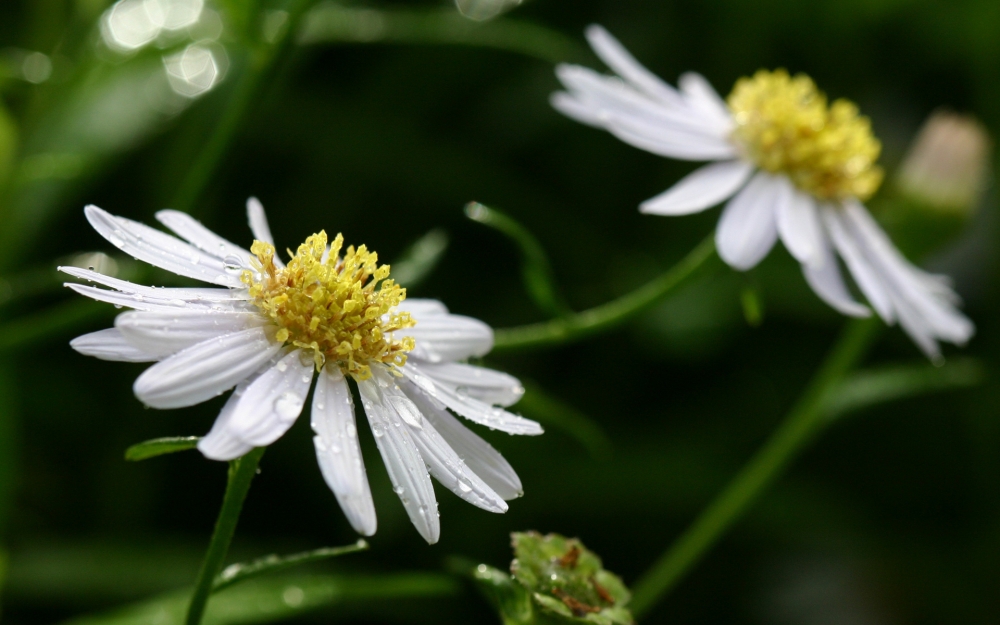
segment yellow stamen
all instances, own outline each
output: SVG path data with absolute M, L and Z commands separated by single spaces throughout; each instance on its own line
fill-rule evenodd
M 253 303 L 279 327 L 276 339 L 312 353 L 317 369 L 334 362 L 345 373 L 361 380 L 371 377 L 371 363 L 382 363 L 399 368 L 406 364 L 406 353 L 414 348 L 413 338 L 392 339 L 392 332 L 416 325 L 409 313 L 393 311 L 406 298 L 406 290 L 389 279 L 389 265 L 377 265 L 377 255 L 362 245 L 356 249 L 351 245 L 340 258 L 343 238 L 340 234 L 334 239 L 327 260 L 323 261 L 327 240 L 327 234 L 322 231 L 307 238 L 285 268 L 278 268 L 274 262 L 274 246 L 257 240 L 250 249 L 257 258 L 252 261 L 256 271 L 244 270 L 241 280 L 248 286 Z
M 859 115 L 856 105 L 840 98 L 828 106 L 825 95 L 819 92 L 811 79 L 802 74 L 791 77 L 784 69 L 771 72 L 761 69 L 751 78 L 740 78 L 726 101 L 737 124 L 733 137 L 747 150 L 747 155 L 762 169 L 788 176 L 797 187 L 821 199 L 869 198 L 878 188 L 883 178 L 883 169 L 875 164 L 881 150 L 881 143 L 872 135 L 869 118 Z

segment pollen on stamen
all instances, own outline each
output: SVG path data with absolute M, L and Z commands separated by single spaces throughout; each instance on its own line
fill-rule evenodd
M 283 269 L 274 263 L 275 248 L 266 242 L 255 241 L 250 251 L 257 257 L 251 260 L 255 271 L 245 270 L 240 278 L 248 287 L 252 301 L 278 328 L 274 339 L 312 353 L 317 369 L 333 364 L 359 381 L 370 378 L 372 363 L 382 363 L 393 368 L 405 366 L 408 351 L 414 348 L 413 338 L 393 339 L 393 332 L 414 326 L 415 322 L 408 312 L 396 312 L 395 308 L 406 298 L 406 290 L 389 279 L 390 266 L 377 264 L 377 253 L 368 251 L 366 246 L 349 246 L 341 258 L 343 237 L 338 233 L 326 255 L 327 235 L 322 231 L 307 238 Z
M 872 133 L 869 118 L 859 115 L 856 105 L 840 98 L 828 106 L 826 98 L 809 77 L 802 74 L 792 77 L 784 70 L 769 71 L 760 70 L 751 78 L 740 78 L 726 101 L 737 125 L 732 137 L 761 169 L 786 175 L 797 187 L 821 199 L 834 200 L 854 197 L 865 201 L 880 187 L 885 172 L 876 163 L 882 146 Z

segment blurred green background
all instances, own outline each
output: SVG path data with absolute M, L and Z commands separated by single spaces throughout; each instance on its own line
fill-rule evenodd
M 154 30 L 112 13 L 107 0 L 5 0 L 0 5 L 0 524 L 4 552 L 2 610 L 7 623 L 54 623 L 182 589 L 193 581 L 218 509 L 227 469 L 192 451 L 128 464 L 124 448 L 148 438 L 206 433 L 222 401 L 166 412 L 144 409 L 130 391 L 143 366 L 86 359 L 67 347 L 72 336 L 108 326 L 116 310 L 71 299 L 53 268 L 82 252 L 112 250 L 83 220 L 85 203 L 149 223 L 160 208 L 186 209 L 224 237 L 249 244 L 243 203 L 253 194 L 267 207 L 278 246 L 293 247 L 319 228 L 369 246 L 391 263 L 424 234 L 441 228 L 450 242 L 436 266 L 409 293 L 444 300 L 452 310 L 504 327 L 545 319 L 521 284 L 518 250 L 509 239 L 462 216 L 472 199 L 501 209 L 532 231 L 548 251 L 562 294 L 578 310 L 612 300 L 669 268 L 713 229 L 719 210 L 677 220 L 639 215 L 636 206 L 688 172 L 692 165 L 660 159 L 564 118 L 548 105 L 557 61 L 601 67 L 582 39 L 586 24 L 602 23 L 653 71 L 671 81 L 688 69 L 702 72 L 724 96 L 737 78 L 764 67 L 806 72 L 832 97 L 849 97 L 872 119 L 890 173 L 926 116 L 942 106 L 977 115 L 995 137 L 1000 132 L 1000 4 L 993 0 L 757 0 L 532 0 L 492 20 L 474 22 L 443 1 L 327 3 L 160 0 L 175 28 Z M 298 572 L 299 580 L 244 593 L 259 613 L 239 622 L 460 623 L 497 622 L 473 588 L 444 575 L 448 555 L 506 566 L 510 531 L 533 529 L 579 537 L 628 583 L 633 582 L 752 454 L 795 400 L 845 322 L 810 293 L 792 258 L 778 248 L 748 276 L 717 266 L 626 327 L 573 345 L 491 355 L 484 362 L 517 375 L 546 394 L 520 409 L 548 426 L 545 436 L 525 439 L 481 431 L 517 468 L 527 493 L 504 516 L 490 515 L 439 489 L 443 539 L 429 548 L 408 523 L 368 435 L 364 449 L 380 522 L 370 550 Z M 948 349 L 949 362 L 983 372 L 973 387 L 867 407 L 835 422 L 645 622 L 801 625 L 996 623 L 1000 604 L 1000 426 L 996 369 L 1000 352 L 995 198 L 988 192 L 970 226 L 931 257 L 930 265 L 953 276 L 979 331 L 966 350 Z M 305 417 L 267 453 L 247 502 L 230 560 L 349 543 L 356 539 L 318 471 Z M 926 365 L 903 332 L 884 330 L 866 366 Z M 748 326 L 739 299 L 749 285 L 759 293 L 766 314 L 758 327 Z M 167 277 L 116 257 L 121 275 L 158 285 Z M 396 580 L 399 598 L 377 576 L 369 579 L 389 598 L 376 600 L 363 575 L 432 572 Z M 268 591 L 284 599 L 272 611 Z

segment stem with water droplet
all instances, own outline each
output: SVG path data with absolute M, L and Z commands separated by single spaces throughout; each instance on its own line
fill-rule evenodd
M 249 488 L 266 448 L 262 447 L 254 449 L 245 455 L 230 462 L 227 485 L 223 501 L 211 540 L 198 576 L 185 621 L 186 625 L 200 625 L 215 580 L 221 571 Z
M 630 607 L 637 618 L 647 614 L 684 576 L 775 479 L 822 425 L 824 401 L 832 388 L 839 384 L 866 352 L 881 325 L 877 318 L 851 321 L 806 389 L 783 422 L 731 482 L 636 583 Z

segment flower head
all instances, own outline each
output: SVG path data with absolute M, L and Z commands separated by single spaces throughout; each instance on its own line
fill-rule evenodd
M 761 169 L 788 177 L 796 187 L 820 199 L 868 199 L 880 186 L 884 172 L 876 163 L 882 144 L 872 135 L 869 119 L 859 115 L 857 107 L 849 101 L 840 99 L 828 106 L 824 95 L 818 91 L 813 81 L 805 75 L 790 76 L 783 69 L 772 72 L 760 70 L 751 78 L 740 78 L 726 101 L 736 125 L 732 138 L 744 148 L 746 156 Z
M 972 323 L 955 308 L 958 299 L 945 277 L 928 274 L 905 259 L 862 204 L 880 186 L 884 173 L 876 163 L 881 147 L 855 105 L 842 99 L 830 104 L 808 76 L 791 76 L 783 70 L 758 72 L 751 78 L 740 79 L 725 102 L 700 74 L 684 73 L 676 90 L 638 63 L 618 41 L 600 26 L 591 26 L 586 34 L 594 51 L 618 76 L 606 76 L 580 66 L 560 64 L 556 74 L 567 90 L 553 95 L 553 106 L 572 119 L 607 130 L 626 143 L 662 156 L 693 161 L 714 161 L 690 174 L 667 191 L 640 204 L 641 212 L 662 215 L 692 214 L 726 201 L 716 232 L 718 254 L 736 270 L 752 269 L 766 256 L 779 238 L 801 265 L 806 280 L 821 299 L 843 314 L 858 317 L 870 316 L 871 308 L 855 300 L 843 279 L 837 256 L 843 261 L 864 297 L 887 324 L 898 322 L 931 359 L 940 358 L 939 340 L 962 344 L 975 332 Z
M 274 245 L 256 240 L 251 248 L 253 269 L 242 270 L 241 281 L 248 286 L 252 303 L 277 326 L 276 339 L 305 350 L 312 355 L 318 371 L 328 361 L 359 380 L 371 378 L 371 362 L 400 367 L 406 363 L 406 354 L 415 347 L 412 337 L 394 339 L 394 332 L 415 326 L 415 322 L 407 311 L 396 312 L 396 307 L 406 298 L 406 291 L 388 278 L 390 270 L 388 265 L 377 265 L 377 254 L 368 251 L 364 245 L 356 249 L 351 245 L 341 259 L 343 237 L 339 233 L 328 250 L 326 232 L 321 232 L 307 238 L 285 268 L 274 263 Z
M 217 285 L 223 288 L 160 288 L 137 285 L 93 271 L 64 266 L 61 271 L 107 288 L 76 283 L 66 285 L 87 297 L 132 309 L 116 317 L 115 327 L 78 337 L 71 344 L 78 352 L 107 360 L 155 363 L 135 381 L 134 392 L 144 404 L 161 409 L 191 406 L 235 388 L 209 432 L 197 446 L 208 459 L 229 460 L 279 439 L 297 419 L 312 388 L 311 422 L 319 467 L 354 529 L 368 536 L 376 531 L 375 511 L 360 450 L 349 376 L 356 381 L 364 411 L 394 487 L 416 528 L 429 543 L 437 542 L 440 528 L 431 476 L 469 502 L 491 512 L 506 512 L 506 501 L 521 495 L 521 482 L 511 467 L 495 449 L 461 424 L 451 413 L 510 434 L 541 434 L 540 425 L 504 410 L 524 394 L 520 383 L 508 374 L 459 362 L 488 352 L 492 346 L 492 329 L 476 319 L 451 314 L 439 301 L 409 299 L 366 246 L 344 248 L 340 234 L 328 248 L 324 231 L 309 237 L 286 264 L 277 256 L 262 207 L 252 198 L 247 208 L 256 240 L 249 251 L 224 240 L 184 213 L 161 210 L 156 217 L 185 241 L 90 205 L 84 212 L 93 227 L 123 252 L 173 273 Z

